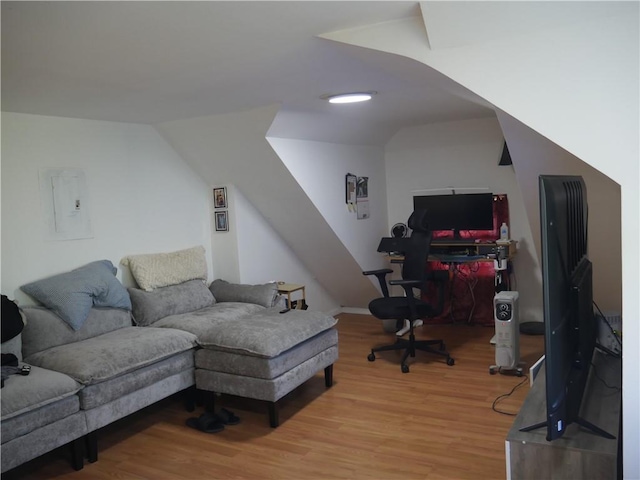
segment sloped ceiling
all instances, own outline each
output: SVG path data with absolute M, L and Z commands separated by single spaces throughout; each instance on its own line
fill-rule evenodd
M 383 144 L 398 128 L 408 125 L 494 115 L 491 108 L 454 96 L 435 83 L 427 68 L 407 59 L 330 42 L 317 36 L 327 32 L 408 18 L 422 19 L 417 2 L 306 2 L 259 2 L 2 2 L 2 109 L 7 111 L 89 119 L 154 124 L 209 115 L 216 115 L 280 104 L 283 108 L 269 135 L 358 144 Z M 366 90 L 378 91 L 374 103 L 338 108 L 319 98 L 325 94 Z

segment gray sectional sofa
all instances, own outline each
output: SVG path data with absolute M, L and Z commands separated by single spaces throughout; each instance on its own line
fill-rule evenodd
M 73 468 L 82 469 L 85 457 L 92 463 L 98 456 L 97 433 L 100 428 L 177 392 L 199 389 L 268 401 L 271 426 L 278 426 L 276 401 L 324 368 L 327 387 L 332 383 L 332 365 L 338 357 L 336 319 L 317 312 L 296 311 L 280 314 L 282 304 L 275 284 L 255 285 L 233 285 L 218 279 L 208 287 L 200 278 L 148 291 L 132 288 L 127 291 L 132 309 L 93 305 L 81 325 L 74 329 L 58 312 L 42 307 L 24 307 L 27 323 L 22 333 L 20 359 L 33 367 L 29 376 L 11 375 L 2 389 L 1 451 L 2 473 L 64 444 L 70 444 Z
M 194 365 L 193 350 L 197 343 L 195 335 L 185 331 L 153 328 L 145 329 L 132 326 L 130 311 L 110 308 L 93 308 L 81 329 L 73 331 L 53 312 L 45 308 L 23 308 L 27 322 L 22 334 L 22 354 L 24 363 L 33 366 L 29 376 L 11 375 L 2 390 L 2 468 L 3 472 L 57 447 L 86 436 L 87 457 L 90 462 L 97 460 L 97 439 L 94 433 L 102 427 L 194 384 Z M 83 450 L 72 451 L 74 467 L 81 468 Z M 72 444 L 73 450 L 83 446 L 76 442 Z

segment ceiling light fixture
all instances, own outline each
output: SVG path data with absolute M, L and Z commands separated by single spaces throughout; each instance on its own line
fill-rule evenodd
M 328 95 L 320 97 L 327 100 L 331 103 L 338 104 L 353 103 L 367 101 L 371 99 L 377 92 L 371 91 L 361 92 L 348 93 L 332 95 Z

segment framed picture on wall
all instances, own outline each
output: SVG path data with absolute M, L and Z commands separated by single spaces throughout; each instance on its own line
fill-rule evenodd
M 348 173 L 345 180 L 346 198 L 346 203 L 349 205 L 354 205 L 356 202 L 356 198 L 357 176 Z
M 228 231 L 229 228 L 228 223 L 228 211 L 219 211 L 215 213 L 215 231 Z
M 219 187 L 213 189 L 214 201 L 214 206 L 217 210 L 217 208 L 227 208 L 227 198 L 226 187 Z
M 357 177 L 357 199 L 364 199 L 368 198 L 368 177 Z

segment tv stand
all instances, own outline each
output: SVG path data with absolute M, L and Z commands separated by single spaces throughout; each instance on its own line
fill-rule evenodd
M 619 438 L 615 440 L 609 431 L 618 436 L 621 411 L 621 359 L 597 352 L 593 355 L 593 365 L 587 383 L 580 413 L 582 420 L 568 425 L 563 436 L 551 442 L 546 440 L 546 422 L 535 424 L 539 419 L 546 417 L 546 395 L 544 364 L 541 368 L 507 436 L 505 446 L 506 452 L 507 478 L 532 479 L 557 479 L 578 478 L 582 480 L 591 479 L 616 479 L 618 446 Z M 585 417 L 591 421 L 584 421 Z

